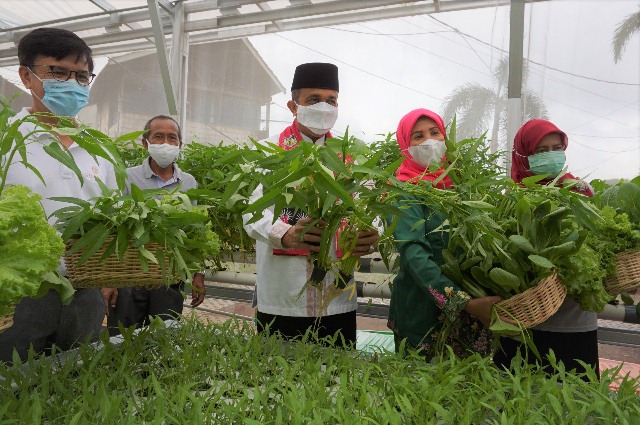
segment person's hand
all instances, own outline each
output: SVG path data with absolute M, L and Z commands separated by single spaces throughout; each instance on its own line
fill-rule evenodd
M 118 288 L 101 288 L 100 290 L 106 309 L 106 315 L 109 316 L 110 309 L 115 309 L 118 295 Z
M 356 245 L 351 254 L 353 256 L 359 257 L 373 253 L 375 251 L 377 240 L 378 242 L 379 236 L 378 231 L 374 229 L 363 231 L 358 232 Z
M 465 310 L 472 316 L 478 320 L 488 329 L 491 323 L 492 313 L 492 309 L 493 305 L 503 300 L 498 296 L 488 296 L 469 300 L 465 306 Z
M 323 221 L 320 221 L 313 226 L 307 228 L 305 233 L 305 227 L 314 221 L 314 219 L 307 217 L 302 219 L 301 219 L 284 234 L 281 240 L 283 247 L 287 249 L 302 249 L 314 252 L 319 252 L 322 232 L 325 224 Z
M 195 307 L 199 305 L 204 301 L 206 293 L 204 274 L 200 273 L 196 273 L 193 277 L 192 284 L 191 282 L 192 288 L 192 297 L 191 306 Z

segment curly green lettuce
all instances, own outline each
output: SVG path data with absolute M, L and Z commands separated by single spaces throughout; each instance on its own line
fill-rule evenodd
M 562 281 L 567 287 L 567 296 L 575 298 L 578 302 L 583 310 L 588 311 L 599 312 L 603 310 L 605 305 L 611 298 L 606 292 L 605 288 L 602 282 L 607 274 L 601 263 L 602 258 L 601 254 L 590 247 L 588 243 L 584 243 L 575 255 L 567 256 L 564 262 L 564 267 L 559 270 L 559 274 Z
M 565 259 L 566 267 L 560 270 L 561 277 L 568 289 L 568 295 L 576 298 L 584 310 L 597 312 L 602 310 L 611 297 L 606 293 L 606 289 L 602 282 L 605 277 L 616 274 L 616 254 L 640 248 L 640 232 L 636 229 L 626 213 L 617 213 L 615 209 L 609 206 L 603 206 L 599 212 L 600 220 L 594 220 L 594 230 L 588 233 L 585 242 L 576 254 Z
M 640 222 L 640 183 L 628 182 L 622 182 L 604 190 L 601 195 L 602 204 L 604 205 L 613 207 L 616 211 L 627 214 L 631 222 L 636 223 Z
M 26 186 L 9 186 L 0 195 L 0 316 L 12 314 L 13 310 L 13 305 L 26 296 L 36 296 L 46 275 L 58 268 L 60 259 L 65 249 L 64 243 L 54 228 L 48 224 L 40 202 L 40 196 L 30 191 Z

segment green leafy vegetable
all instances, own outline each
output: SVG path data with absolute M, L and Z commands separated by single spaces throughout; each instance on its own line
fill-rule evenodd
M 242 222 L 242 211 L 251 194 L 258 184 L 257 180 L 238 179 L 238 176 L 244 173 L 243 169 L 258 153 L 243 145 L 208 145 L 192 142 L 184 147 L 178 165 L 193 175 L 198 184 L 198 190 L 190 191 L 189 195 L 201 205 L 210 205 L 209 213 L 213 230 L 219 235 L 223 251 L 255 252 L 255 241 L 247 235 Z
M 64 240 L 74 242 L 68 253 L 84 252 L 79 261 L 80 265 L 106 245 L 104 258 L 114 253 L 121 260 L 128 246 L 133 246 L 138 250 L 140 262 L 143 268 L 150 262 L 162 265 L 157 255 L 167 255 L 169 262 L 169 270 L 162 270 L 167 284 L 174 283 L 174 275 L 187 282 L 195 272 L 204 269 L 204 259 L 215 259 L 220 251 L 220 244 L 217 236 L 211 229 L 207 206 L 197 206 L 192 204 L 190 199 L 186 194 L 177 192 L 179 188 L 172 192 L 164 190 L 141 190 L 132 184 L 130 195 L 123 195 L 118 191 L 103 188 L 103 197 L 93 198 L 90 202 L 68 198 L 51 198 L 60 201 L 67 202 L 72 204 L 53 213 Z M 162 252 L 151 252 L 144 246 L 152 242 L 163 246 Z
M 403 188 L 446 215 L 449 235 L 449 245 L 444 257 L 443 274 L 475 297 L 493 294 L 506 298 L 521 293 L 552 273 L 557 272 L 568 289 L 568 296 L 576 298 L 584 310 L 601 311 L 609 298 L 603 286 L 603 279 L 612 268 L 603 266 L 614 260 L 613 245 L 601 250 L 593 249 L 593 241 L 607 239 L 606 244 L 632 246 L 633 230 L 617 215 L 618 227 L 613 225 L 611 210 L 603 214 L 583 196 L 566 188 L 538 184 L 539 176 L 528 178 L 519 185 L 510 180 L 496 164 L 496 158 L 488 152 L 483 137 L 458 141 L 447 139 L 447 158 L 449 163 L 445 171 L 455 184 L 451 190 L 442 190 L 431 187 L 429 183 L 410 185 Z M 601 237 L 605 233 L 611 235 L 608 239 Z M 611 260 L 603 258 L 609 252 Z
M 511 372 L 496 368 L 491 359 L 473 355 L 463 360 L 445 354 L 439 361 L 428 363 L 416 353 L 402 349 L 402 355 L 386 352 L 370 355 L 360 352 L 333 349 L 313 344 L 314 334 L 297 343 L 286 343 L 274 336 L 257 335 L 251 326 L 231 323 L 208 325 L 188 320 L 177 327 L 168 327 L 160 321 L 136 333 L 125 330 L 120 345 L 105 341 L 97 346 L 86 344 L 60 358 L 33 358 L 26 364 L 0 365 L 0 375 L 5 379 L 0 387 L 0 409 L 4 422 L 14 424 L 57 423 L 72 424 L 207 424 L 422 424 L 634 424 L 640 416 L 640 385 L 638 377 L 625 376 L 619 368 L 602 370 L 600 380 L 589 367 L 586 374 L 570 373 L 552 359 L 555 373 L 546 374 L 538 367 L 528 366 L 518 356 Z
M 67 298 L 70 286 L 66 282 L 48 274 L 58 268 L 65 245 L 53 226 L 49 226 L 39 201 L 41 197 L 23 186 L 11 186 L 5 188 L 0 196 L 0 316 L 12 314 L 11 304 L 16 303 L 25 296 L 37 296 L 45 276 L 48 281 L 47 288 L 58 285 L 60 290 Z
M 629 182 L 623 181 L 623 182 L 605 189 L 600 196 L 601 201 L 603 205 L 611 207 L 622 213 L 626 213 L 631 221 L 636 223 L 640 223 L 640 185 L 633 182 Z
M 255 202 L 245 207 L 243 213 L 252 215 L 250 222 L 258 220 L 267 208 L 274 207 L 274 221 L 286 207 L 295 209 L 314 219 L 314 224 L 323 221 L 324 229 L 320 243 L 320 252 L 310 254 L 310 260 L 321 270 L 334 272 L 336 279 L 334 290 L 324 291 L 323 310 L 331 300 L 344 291 L 350 291 L 355 295 L 355 283 L 347 285 L 357 263 L 357 258 L 350 255 L 357 242 L 358 232 L 370 229 L 377 219 L 382 219 L 390 213 L 403 213 L 390 205 L 396 188 L 388 183 L 400 162 L 396 160 L 381 171 L 376 164 L 381 155 L 375 154 L 362 142 L 352 137 L 346 132 L 342 138 L 326 140 L 326 145 L 320 146 L 305 142 L 288 151 L 273 145 L 256 144 L 256 148 L 244 162 L 251 163 L 251 169 L 232 176 L 239 188 L 242 182 L 248 187 L 253 187 L 250 182 L 259 182 L 263 187 L 263 196 Z M 332 258 L 331 248 L 334 237 L 339 230 L 338 249 L 342 250 L 342 256 L 336 259 Z M 237 192 L 227 192 L 223 198 L 223 202 L 231 202 Z M 313 275 L 307 285 L 319 286 L 321 280 Z M 389 239 L 390 233 L 386 231 L 381 240 Z

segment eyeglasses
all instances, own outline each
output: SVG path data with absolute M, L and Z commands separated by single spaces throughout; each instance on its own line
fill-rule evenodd
M 77 82 L 81 85 L 89 85 L 93 79 L 96 75 L 90 72 L 86 71 L 72 71 L 67 68 L 62 66 L 52 65 L 31 65 L 31 67 L 41 66 L 42 67 L 48 67 L 51 74 L 55 80 L 60 81 L 66 81 L 70 78 L 73 73 L 75 73 L 75 78 Z

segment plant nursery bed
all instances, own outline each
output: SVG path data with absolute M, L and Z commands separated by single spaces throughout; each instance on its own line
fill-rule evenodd
M 559 371 L 556 375 L 546 376 L 539 370 L 518 366 L 513 374 L 499 371 L 489 359 L 475 355 L 466 359 L 447 358 L 430 365 L 415 354 L 398 355 L 385 351 L 371 354 L 328 347 L 308 342 L 286 343 L 277 338 L 257 336 L 254 329 L 236 321 L 212 325 L 190 320 L 169 326 L 160 320 L 139 331 L 128 330 L 119 338 L 81 346 L 76 350 L 49 357 L 32 357 L 22 364 L 0 365 L 0 423 L 61 424 L 151 423 L 157 424 L 212 423 L 276 424 L 373 423 L 447 423 L 472 424 L 495 423 L 506 417 L 513 423 L 609 423 L 632 424 L 640 417 L 639 378 L 618 378 L 614 372 L 604 371 L 600 382 L 591 374 L 585 379 Z M 619 389 L 615 392 L 608 389 L 614 380 Z

